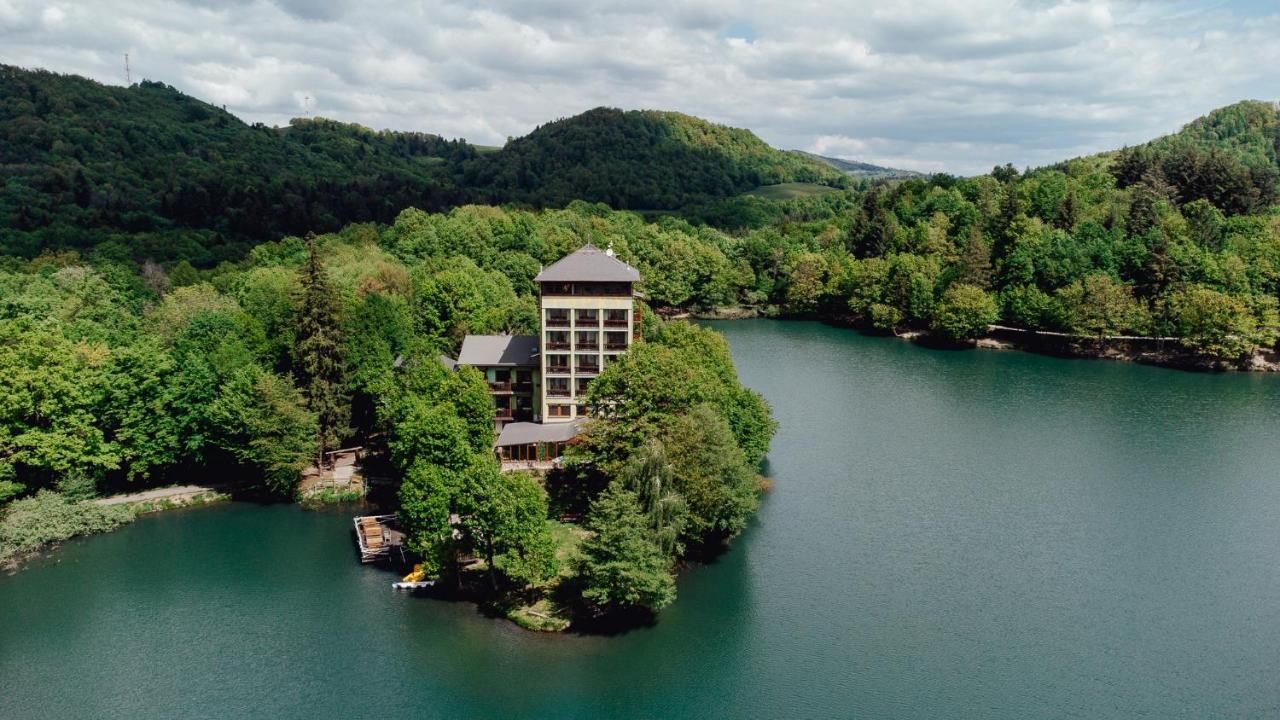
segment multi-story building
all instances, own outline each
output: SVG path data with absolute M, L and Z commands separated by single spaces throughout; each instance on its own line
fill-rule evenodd
M 540 415 L 543 422 L 566 422 L 587 415 L 585 400 L 588 384 L 615 358 L 630 346 L 635 328 L 633 312 L 634 284 L 641 280 L 638 271 L 615 257 L 611 249 L 602 251 L 589 244 L 541 271 L 535 278 L 540 287 L 542 396 L 540 400 Z
M 529 422 L 535 420 L 539 411 L 538 403 L 541 399 L 538 344 L 538 336 L 506 335 L 502 336 L 467 336 L 464 340 L 457 362 L 474 367 L 485 375 L 495 406 L 495 421 L 499 430 L 508 422 L 519 421 Z
M 554 460 L 577 431 L 577 420 L 588 415 L 586 399 L 589 384 L 607 365 L 630 347 L 637 329 L 633 308 L 634 286 L 641 279 L 638 271 L 615 257 L 611 249 L 601 250 L 589 244 L 542 270 L 535 279 L 540 289 L 540 331 L 538 336 L 466 336 L 457 363 L 472 366 L 484 373 L 495 403 L 495 420 L 499 434 L 496 451 L 505 462 L 542 462 Z

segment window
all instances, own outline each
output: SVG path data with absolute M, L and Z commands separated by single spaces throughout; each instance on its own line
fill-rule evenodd
M 569 378 L 564 377 L 547 378 L 547 395 L 550 397 L 568 397 L 570 393 L 569 390 Z
M 578 326 L 599 326 L 599 315 L 597 310 L 593 309 L 578 309 L 575 313 L 575 324 Z
M 546 339 L 546 350 L 566 350 L 570 348 L 569 332 L 561 330 L 559 331 L 548 331 Z
M 605 311 L 604 321 L 605 327 L 617 327 L 626 328 L 628 325 L 628 310 L 622 309 L 610 309 Z
M 580 331 L 575 333 L 575 348 L 581 350 L 595 350 L 599 348 L 598 340 L 599 332 L 590 331 L 584 332 Z
M 546 361 L 547 373 L 568 373 L 570 364 L 569 355 L 565 354 L 548 354 Z
M 566 309 L 547 309 L 545 312 L 545 322 L 548 327 L 569 327 L 569 311 Z
M 575 387 L 575 395 L 579 396 L 583 396 L 587 394 L 592 378 L 576 378 Z
M 625 332 L 605 332 L 605 350 L 625 350 L 628 346 L 628 334 Z
M 548 406 L 548 417 L 566 418 L 571 416 L 571 405 L 565 404 L 553 404 Z
M 577 417 L 586 417 L 589 413 L 588 405 L 580 404 L 576 406 L 577 408 Z

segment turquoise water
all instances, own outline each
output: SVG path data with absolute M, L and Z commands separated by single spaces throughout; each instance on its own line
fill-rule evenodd
M 767 463 L 774 485 L 752 527 L 718 561 L 682 575 L 679 599 L 654 626 L 613 637 L 540 636 L 479 615 L 472 605 L 420 599 L 390 591 L 391 575 L 353 561 L 347 514 L 238 504 L 147 517 L 117 533 L 68 543 L 54 558 L 0 582 L 0 718 L 630 717 L 1121 718 L 1280 717 L 1280 376 L 1191 374 L 1108 362 L 1065 360 L 1017 353 L 936 351 L 814 324 L 758 320 L 716 324 L 729 337 L 744 380 L 770 398 L 782 426 Z

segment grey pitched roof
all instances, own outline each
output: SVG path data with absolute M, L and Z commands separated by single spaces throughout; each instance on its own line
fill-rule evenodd
M 582 429 L 581 421 L 547 423 L 515 422 L 504 426 L 497 440 L 496 446 L 504 446 L 521 445 L 542 442 L 564 442 L 578 435 Z
M 613 256 L 610 252 L 602 251 L 589 243 L 578 250 L 568 255 L 541 271 L 535 278 L 535 282 L 565 282 L 586 281 L 609 282 L 639 282 L 641 276 L 637 270 Z
M 468 335 L 464 339 L 457 361 L 460 365 L 485 366 L 506 366 L 535 367 L 539 365 L 538 354 L 538 340 L 537 336 L 513 335 Z
M 458 364 L 457 360 L 449 357 L 447 355 L 441 354 L 439 356 L 439 360 L 446 369 L 451 370 L 455 370 Z M 399 357 L 396 361 L 400 361 Z M 400 367 L 398 363 L 396 367 Z

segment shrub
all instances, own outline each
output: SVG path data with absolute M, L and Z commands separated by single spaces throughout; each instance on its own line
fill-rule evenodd
M 14 556 L 77 536 L 110 531 L 132 520 L 135 515 L 131 509 L 122 505 L 100 505 L 92 502 L 71 500 L 61 494 L 47 490 L 41 490 L 33 496 L 18 500 L 9 505 L 0 519 L 0 562 L 11 560 Z

